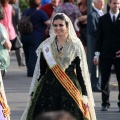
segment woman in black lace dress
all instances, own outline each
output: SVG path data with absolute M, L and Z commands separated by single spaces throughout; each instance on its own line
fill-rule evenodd
M 87 66 L 85 55 L 85 52 L 82 45 L 80 41 L 77 37 L 71 22 L 69 18 L 64 14 L 60 13 L 58 13 L 53 19 L 50 30 L 50 37 L 43 42 L 39 47 L 37 51 L 38 55 L 38 58 L 33 78 L 33 81 L 37 78 L 38 82 L 37 87 L 33 90 L 34 86 L 36 82 L 33 82 L 32 81 L 30 92 L 31 94 L 33 91 L 32 99 L 30 105 L 28 109 L 27 116 L 26 120 L 34 120 L 40 113 L 63 110 L 70 112 L 77 120 L 91 120 L 93 118 L 96 120 L 94 111 L 92 94 L 88 71 Z M 91 105 L 92 111 L 88 109 L 88 103 L 89 99 L 91 101 L 92 99 Z M 87 95 L 91 97 L 88 99 Z M 40 71 L 39 73 L 39 69 L 40 67 Z M 89 92 L 88 94 L 88 90 L 89 88 Z

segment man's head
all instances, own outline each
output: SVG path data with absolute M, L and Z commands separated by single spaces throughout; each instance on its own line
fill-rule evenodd
M 55 7 L 59 5 L 60 0 L 51 0 L 51 4 Z
M 102 10 L 104 7 L 104 0 L 93 0 L 94 5 L 97 9 Z
M 120 8 L 120 0 L 109 0 L 109 3 L 108 3 L 110 7 L 111 12 L 114 14 L 118 12 Z

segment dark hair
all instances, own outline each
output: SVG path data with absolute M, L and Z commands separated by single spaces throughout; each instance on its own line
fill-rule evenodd
M 64 3 L 69 2 L 71 1 L 69 0 L 63 0 Z
M 40 6 L 40 2 L 38 2 L 35 0 L 29 0 L 29 4 L 30 8 L 36 8 Z
M 76 120 L 69 112 L 65 111 L 59 111 L 56 115 L 55 120 Z
M 55 111 L 51 112 L 46 112 L 42 114 L 38 115 L 39 116 L 35 119 L 33 120 L 76 120 L 69 112 L 65 111 Z
M 66 26 L 68 27 L 68 23 L 65 18 L 63 14 L 59 14 L 57 15 L 53 18 L 53 22 L 56 20 L 60 19 L 61 20 L 65 21 Z M 53 24 L 53 23 L 52 22 L 52 24 Z
M 0 0 L 1 5 L 4 7 L 5 7 L 8 2 L 9 4 L 9 0 Z
M 54 119 L 56 112 L 46 112 L 44 113 L 40 114 L 33 120 L 54 120 Z
M 16 4 L 17 0 L 9 0 L 9 4 Z

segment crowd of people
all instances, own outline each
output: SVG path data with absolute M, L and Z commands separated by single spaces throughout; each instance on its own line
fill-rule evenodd
M 120 0 L 108 0 L 109 9 L 107 12 L 103 11 L 104 6 L 104 0 L 92 0 L 92 9 L 88 15 L 87 6 L 87 0 L 79 0 L 75 5 L 74 1 L 68 0 L 62 0 L 64 1 L 56 0 L 47 1 L 43 0 L 29 0 L 29 7 L 24 10 L 25 11 L 20 12 L 20 9 L 15 6 L 17 0 L 0 0 L 0 68 L 2 75 L 2 77 L 0 73 L 0 83 L 3 84 L 2 81 L 3 73 L 5 73 L 10 61 L 9 52 L 14 49 L 19 67 L 26 67 L 27 69 L 26 73 L 28 77 L 32 77 L 32 80 L 29 92 L 30 98 L 25 110 L 20 120 L 91 120 L 97 120 L 94 108 L 95 104 L 94 103 L 93 92 L 101 92 L 102 96 L 102 107 L 101 111 L 108 111 L 110 106 L 109 97 L 110 92 L 109 85 L 109 81 L 111 70 L 112 65 L 114 66 L 117 78 L 118 84 L 119 95 L 118 96 L 118 107 L 120 113 L 120 40 L 120 36 L 119 32 L 120 26 L 120 15 L 119 11 L 120 7 Z M 10 115 L 10 109 L 8 106 L 6 98 L 4 91 L 4 86 L 0 87 L 0 112 L 1 116 L 0 120 L 10 120 L 9 113 Z M 86 58 L 88 51 L 91 55 L 89 69 L 88 66 Z M 23 56 L 22 49 L 24 53 L 25 59 L 25 64 Z M 26 26 L 29 24 L 31 26 Z

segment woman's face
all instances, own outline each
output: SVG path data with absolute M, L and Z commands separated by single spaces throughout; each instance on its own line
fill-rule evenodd
M 53 22 L 54 31 L 57 35 L 58 36 L 62 36 L 68 34 L 68 27 L 66 25 L 65 21 L 60 19 L 58 19 Z
M 40 2 L 42 1 L 38 0 L 35 0 L 35 3 L 40 5 Z

